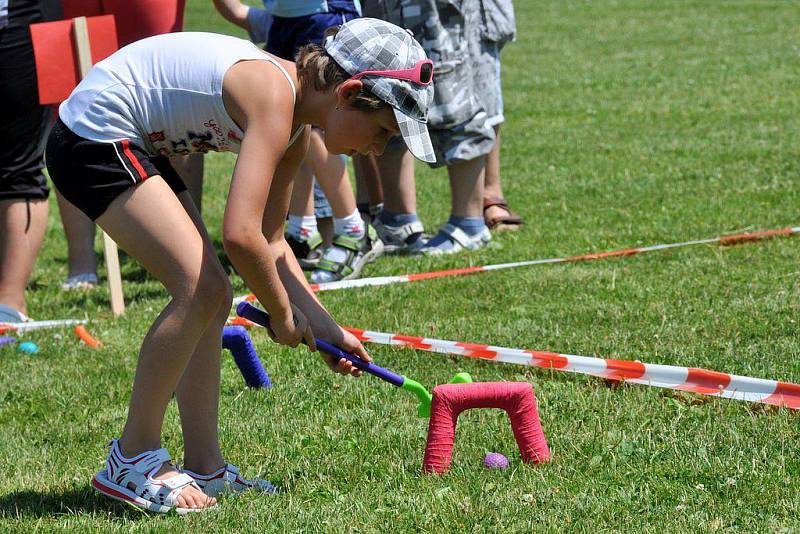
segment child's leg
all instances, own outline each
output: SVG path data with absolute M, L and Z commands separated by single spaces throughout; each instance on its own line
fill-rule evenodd
M 500 125 L 496 125 L 495 130 L 496 140 L 491 152 L 487 156 L 486 170 L 484 188 L 484 218 L 488 228 L 499 231 L 520 229 L 524 221 L 519 215 L 512 211 L 505 200 L 500 177 L 500 148 L 501 142 Z
M 495 134 L 495 142 L 490 153 L 486 156 L 486 164 L 484 190 L 484 197 L 504 198 L 501 184 L 500 175 L 500 148 L 501 142 L 500 129 L 500 125 L 494 126 Z
M 202 334 L 175 392 L 180 413 L 182 430 L 184 439 L 184 467 L 197 473 L 212 473 L 225 465 L 218 441 L 218 413 L 220 382 L 220 370 L 222 331 L 230 312 L 231 293 L 227 297 L 227 305 L 221 306 L 215 318 Z
M 9 199 L 0 201 L 0 303 L 12 307 L 18 312 L 27 313 L 24 292 L 43 240 L 47 224 L 48 202 L 44 199 Z
M 328 153 L 319 131 L 312 129 L 308 154 L 308 158 L 319 183 L 330 203 L 335 220 L 351 216 L 356 209 L 355 197 L 348 176 L 346 166 L 338 155 Z
M 212 249 L 178 199 L 160 176 L 155 176 L 117 197 L 97 222 L 126 252 L 135 258 L 154 276 L 162 282 L 172 298 L 153 324 L 142 343 L 130 402 L 127 422 L 120 443 L 123 454 L 128 457 L 160 447 L 160 434 L 166 407 L 201 337 L 230 295 L 230 285 Z M 205 496 L 191 486 L 180 494 L 179 503 L 183 499 L 205 503 Z M 156 478 L 168 478 L 177 472 L 166 464 Z
M 202 214 L 202 196 L 204 176 L 204 155 L 201 153 L 193 153 L 185 155 L 177 155 L 169 157 L 170 163 L 176 171 L 186 186 L 198 212 Z
M 414 158 L 402 142 L 390 142 L 387 146 L 383 155 L 376 158 L 378 164 L 383 193 L 384 209 L 392 213 L 405 214 L 417 214 L 414 163 Z
M 485 246 L 491 238 L 482 215 L 482 201 L 484 194 L 485 156 L 480 156 L 467 161 L 458 161 L 448 166 L 448 171 L 451 189 L 451 214 L 448 222 L 440 230 L 426 245 L 422 252 L 433 255 L 454 253 L 465 248 L 471 250 Z
M 402 140 L 392 140 L 387 144 L 384 154 L 376 159 L 383 192 L 383 208 L 373 222 L 374 226 L 385 245 L 387 253 L 418 253 L 424 245 L 423 228 L 417 214 L 414 157 L 406 148 Z
M 181 418 L 184 441 L 184 467 L 197 473 L 212 473 L 225 465 L 219 446 L 218 437 L 218 416 L 222 331 L 231 309 L 232 292 L 228 284 L 228 292 L 219 307 L 216 314 L 201 336 L 176 389 L 176 396 Z M 211 247 L 211 242 L 199 213 L 189 193 L 183 192 L 178 197 L 205 242 Z M 219 263 L 220 276 L 227 276 Z
M 484 181 L 486 160 L 484 156 L 480 156 L 471 160 L 465 161 L 459 161 L 448 166 L 448 171 L 451 189 L 451 214 L 458 217 L 482 218 L 482 201 L 484 190 Z
M 68 254 L 68 278 L 84 274 L 97 274 L 97 258 L 94 247 L 95 239 L 95 223 L 77 208 L 63 198 L 61 194 L 57 194 L 59 210 L 67 242 Z
M 359 213 L 345 163 L 340 157 L 327 151 L 321 133 L 312 129 L 308 156 L 320 185 L 331 205 L 334 216 L 333 223 L 335 236 L 331 245 L 326 250 L 316 269 L 310 277 L 311 283 L 324 283 L 344 279 L 357 278 L 365 265 L 380 256 L 383 251 L 383 246 L 373 228 L 366 226 Z
M 371 155 L 367 156 L 355 155 L 352 159 L 356 178 L 357 206 L 364 219 L 368 222 L 371 220 L 373 213 L 370 213 L 370 209 L 376 209 L 375 216 L 378 212 L 383 203 L 383 191 L 381 185 L 379 170 L 375 156 Z
M 288 223 L 285 234 L 286 239 L 302 268 L 306 270 L 314 270 L 322 254 L 321 245 L 324 243 L 319 231 L 317 219 L 314 215 L 313 174 L 308 161 L 304 161 L 300 168 L 294 181 L 290 201 L 288 217 Z

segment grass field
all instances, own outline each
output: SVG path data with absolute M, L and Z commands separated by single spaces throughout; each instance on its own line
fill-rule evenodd
M 105 458 L 107 441 L 121 432 L 139 343 L 156 312 L 166 303 L 166 294 L 135 262 L 122 257 L 128 314 L 114 321 L 104 291 L 65 294 L 57 289 L 66 274 L 66 246 L 53 201 L 46 243 L 28 292 L 30 312 L 37 319 L 88 316 L 105 349 L 95 351 L 79 346 L 68 330 L 24 336 L 39 343 L 42 352 L 32 356 L 0 348 L 0 530 L 408 532 L 651 531 L 793 531 L 800 528 L 798 417 L 794 412 L 631 385 L 613 390 L 588 377 L 375 346 L 371 350 L 377 362 L 432 387 L 465 370 L 481 381 L 522 380 L 534 384 L 554 458 L 549 466 L 529 467 L 520 463 L 507 419 L 501 411 L 469 411 L 460 420 L 452 472 L 440 478 L 420 475 L 427 423 L 414 415 L 414 399 L 371 377 L 348 381 L 327 371 L 316 356 L 277 347 L 260 331 L 252 335 L 275 387 L 268 391 L 248 391 L 229 354 L 224 352 L 221 408 L 223 451 L 248 474 L 260 473 L 282 483 L 288 491 L 272 498 L 253 495 L 228 500 L 214 513 L 185 518 L 143 515 L 93 494 L 88 483 Z M 384 258 L 365 271 L 370 276 L 550 257 L 796 225 L 800 200 L 800 8 L 794 1 L 520 1 L 516 2 L 519 38 L 502 53 L 506 108 L 502 168 L 508 198 L 529 223 L 521 233 L 496 236 L 490 249 L 443 259 Z M 701 247 L 593 263 L 538 267 L 386 287 L 324 293 L 321 298 L 341 323 L 362 328 L 533 349 L 708 368 L 743 375 L 799 382 L 800 241 L 791 238 L 727 248 Z M 204 210 L 211 235 L 217 242 L 233 157 L 214 154 L 207 158 Z M 430 230 L 444 221 L 450 201 L 445 174 L 418 166 L 419 213 Z M 204 0 L 189 0 L 188 28 L 235 33 Z M 180 459 L 182 446 L 176 408 L 169 408 L 163 443 Z M 510 470 L 490 473 L 479 464 L 487 451 L 499 451 L 513 459 Z M 247 290 L 234 274 L 237 295 Z

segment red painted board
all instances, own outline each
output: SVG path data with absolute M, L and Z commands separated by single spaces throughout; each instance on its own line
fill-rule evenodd
M 41 104 L 56 104 L 66 99 L 79 81 L 78 70 L 72 32 L 72 19 L 52 22 L 33 24 L 30 27 L 32 37 L 38 82 L 39 100 Z M 87 23 L 93 63 L 101 61 L 117 50 L 117 38 L 113 15 L 86 18 Z
M 103 13 L 115 15 L 117 23 L 117 30 L 119 45 L 121 47 L 143 38 L 166 33 L 182 31 L 185 0 L 102 0 Z

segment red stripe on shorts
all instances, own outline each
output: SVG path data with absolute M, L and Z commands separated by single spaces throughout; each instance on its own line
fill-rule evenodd
M 143 167 L 134 154 L 130 149 L 129 142 L 126 138 L 121 141 L 121 146 L 126 157 L 133 166 L 139 175 L 139 176 L 142 181 L 146 180 L 149 177 Z

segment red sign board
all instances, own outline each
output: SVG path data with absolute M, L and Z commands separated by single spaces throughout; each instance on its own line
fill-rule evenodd
M 65 100 L 80 80 L 72 31 L 73 20 L 65 20 L 52 22 L 32 24 L 30 28 L 33 44 L 38 82 L 39 100 L 41 104 L 55 104 Z M 117 50 L 117 36 L 113 15 L 87 17 L 87 23 L 93 64 L 104 59 Z

